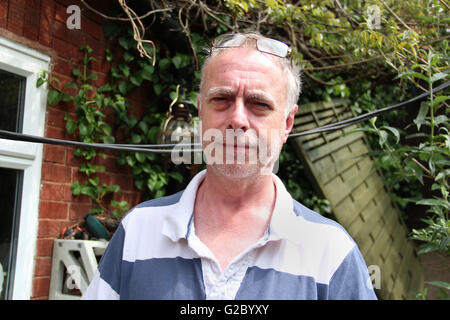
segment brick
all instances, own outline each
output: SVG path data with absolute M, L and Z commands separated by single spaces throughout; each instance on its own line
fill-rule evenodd
M 47 237 L 58 238 L 59 235 L 64 225 L 65 224 L 61 221 L 49 220 L 44 220 L 40 219 L 39 223 L 38 232 L 38 237 Z
M 40 218 L 47 219 L 45 218 L 52 219 L 59 219 L 59 220 L 68 218 L 68 210 L 69 206 L 68 203 L 60 202 L 41 201 L 39 213 L 40 213 Z
M 9 1 L 7 24 L 7 29 L 17 35 L 22 35 L 23 33 L 23 29 L 25 9 L 25 1 Z
M 66 166 L 52 163 L 43 163 L 42 168 L 42 180 L 44 181 L 48 181 L 64 183 L 69 183 L 71 180 L 71 168 Z
M 58 21 L 54 21 L 54 29 L 53 36 L 56 38 L 66 41 L 71 44 L 75 45 L 78 48 L 83 45 L 85 44 L 85 35 L 79 30 L 73 29 L 75 30 L 68 29 L 66 23 L 62 23 Z
M 44 45 L 48 46 L 52 46 L 52 29 L 53 21 L 52 19 L 54 15 L 54 5 L 55 7 L 54 1 L 50 0 L 41 0 L 40 21 L 39 38 L 39 42 Z
M 23 35 L 27 38 L 31 40 L 37 41 L 39 37 L 39 30 L 40 14 L 39 9 L 40 1 L 32 0 L 26 2 L 24 18 Z
M 55 127 L 65 128 L 66 120 L 65 122 L 64 117 L 66 112 L 59 110 L 55 108 L 47 108 L 47 125 L 49 125 Z
M 52 260 L 50 257 L 41 257 L 39 258 L 35 258 L 35 273 L 34 275 L 38 277 L 41 276 L 51 276 Z
M 70 220 L 74 221 L 78 221 L 84 219 L 84 217 L 88 214 L 89 210 L 93 208 L 93 205 L 88 203 L 71 203 L 70 206 L 69 212 L 69 216 Z
M 57 57 L 54 61 L 52 67 L 52 72 L 64 75 L 68 77 L 73 81 L 72 76 L 72 70 L 75 68 L 80 68 L 80 66 L 76 64 L 74 64 L 69 60 L 64 59 Z M 65 92 L 69 94 L 69 90 Z M 62 84 L 63 85 L 66 83 Z
M 66 147 L 62 146 L 52 145 L 47 144 L 45 145 L 44 146 L 44 161 L 48 162 L 52 162 L 56 163 L 65 164 L 66 158 Z
M 120 174 L 116 174 L 112 173 L 111 176 L 111 183 L 119 185 L 121 187 L 121 191 L 133 191 L 134 189 L 134 184 L 133 177 L 128 175 Z
M 82 53 L 77 46 L 74 45 L 66 41 L 61 40 L 57 38 L 53 38 L 53 49 L 57 52 L 59 56 L 69 59 L 73 59 L 76 61 L 81 61 L 82 57 Z
M 72 194 L 70 189 L 70 185 L 68 185 L 57 183 L 52 183 L 44 182 L 42 183 L 41 194 L 41 200 L 65 201 L 70 201 L 72 198 Z
M 58 21 L 62 23 L 66 24 L 67 19 L 69 16 L 67 13 L 67 5 L 56 4 L 55 7 L 55 21 Z
M 71 140 L 71 137 L 69 137 L 65 129 L 66 128 L 56 127 L 49 126 L 47 123 L 46 128 L 46 132 L 45 136 L 50 138 L 61 139 Z
M 124 168 L 118 165 L 116 159 L 116 157 L 107 155 L 105 159 L 101 158 L 103 157 L 98 157 L 96 160 L 96 164 L 99 165 L 104 166 L 106 172 L 118 173 L 122 173 L 124 172 Z
M 39 239 L 37 240 L 36 253 L 36 257 L 52 257 L 53 246 L 54 240 L 55 239 L 51 238 L 49 239 Z
M 2 28 L 6 28 L 7 24 L 7 20 L 8 4 L 8 0 L 0 0 L 0 27 Z
M 50 283 L 50 277 L 38 277 L 33 279 L 33 283 L 32 298 L 35 299 L 41 297 L 48 297 L 49 293 Z
M 97 22 L 93 21 L 90 19 L 83 16 L 81 22 L 81 29 L 89 35 L 93 37 L 94 39 L 101 40 L 103 39 L 103 29 L 102 25 Z
M 69 149 L 67 150 L 66 159 L 66 164 L 72 166 L 78 167 L 84 162 L 83 158 L 74 156 L 73 151 L 76 149 Z M 72 178 L 73 180 L 74 176 L 78 174 L 78 172 L 73 172 L 76 168 L 73 168 L 72 170 Z

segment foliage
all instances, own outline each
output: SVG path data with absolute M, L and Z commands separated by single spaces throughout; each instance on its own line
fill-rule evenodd
M 331 208 L 328 200 L 324 199 L 316 194 L 315 190 L 305 172 L 303 163 L 299 159 L 294 152 L 291 145 L 287 142 L 284 146 L 279 158 L 279 170 L 277 174 L 284 183 L 292 197 L 307 207 L 323 215 L 331 215 Z
M 50 88 L 48 95 L 48 102 L 50 106 L 56 105 L 60 102 L 72 102 L 75 108 L 76 119 L 73 119 L 69 113 L 65 113 L 66 129 L 68 134 L 76 136 L 79 141 L 86 142 L 93 142 L 114 143 L 115 139 L 112 135 L 112 128 L 105 122 L 106 110 L 109 104 L 109 100 L 102 95 L 95 94 L 95 89 L 91 82 L 96 81 L 98 77 L 93 73 L 89 73 L 88 67 L 90 63 L 96 59 L 91 56 L 93 50 L 88 46 L 81 46 L 80 50 L 84 53 L 83 66 L 82 70 L 77 68 L 73 69 L 72 73 L 75 78 L 75 82 L 67 82 L 61 89 L 61 81 L 55 77 L 48 79 L 48 74 L 43 71 L 37 81 L 37 87 L 47 83 Z M 83 159 L 85 161 L 81 165 L 79 171 L 87 176 L 87 181 L 83 183 L 77 181 L 73 182 L 71 188 L 73 196 L 85 195 L 92 199 L 97 206 L 89 210 L 89 213 L 99 214 L 109 211 L 118 219 L 122 218 L 122 214 L 128 210 L 128 203 L 124 201 L 109 200 L 109 204 L 104 204 L 109 195 L 116 193 L 121 189 L 118 185 L 114 185 L 100 184 L 98 176 L 95 176 L 96 172 L 105 172 L 105 166 L 97 165 L 95 159 L 99 156 L 105 158 L 105 154 L 92 148 L 78 148 L 74 150 L 74 155 Z
M 293 50 L 293 59 L 303 67 L 303 91 L 301 102 L 324 100 L 340 97 L 350 98 L 354 112 L 361 113 L 395 103 L 437 86 L 448 78 L 448 5 L 442 0 L 418 0 L 406 1 L 384 0 L 304 0 L 300 1 L 260 0 L 237 0 L 215 1 L 182 0 L 178 1 L 150 2 L 152 9 L 167 8 L 166 13 L 143 20 L 145 28 L 152 30 L 155 22 L 171 21 L 170 28 L 184 34 L 191 50 L 179 50 L 155 31 L 151 38 L 161 45 L 155 47 L 142 43 L 150 55 L 156 54 L 156 61 L 149 61 L 141 57 L 137 50 L 133 32 L 122 24 L 110 23 L 105 26 L 105 36 L 116 44 L 106 57 L 112 66 L 109 83 L 95 91 L 91 84 L 96 76 L 87 73 L 86 67 L 91 60 L 88 47 L 81 48 L 86 52 L 83 70 L 73 71 L 78 81 L 59 89 L 59 80 L 45 75 L 38 80 L 38 84 L 49 83 L 52 88 L 48 97 L 51 105 L 64 101 L 72 101 L 77 108 L 76 119 L 66 115 L 66 130 L 86 142 L 122 142 L 136 144 L 154 144 L 165 118 L 168 106 L 175 98 L 176 87 L 181 84 L 183 97 L 194 102 L 199 78 L 200 49 L 218 34 L 251 28 L 290 44 Z M 373 149 L 376 166 L 382 169 L 393 197 L 402 210 L 413 203 L 428 209 L 424 220 L 425 228 L 412 231 L 411 237 L 423 243 L 420 253 L 432 250 L 449 251 L 448 187 L 449 166 L 448 93 L 430 96 L 422 103 L 414 120 L 408 127 L 400 122 L 409 117 L 408 112 L 399 110 L 372 120 L 360 129 L 366 132 Z M 174 184 L 181 189 L 187 182 L 187 168 L 168 167 L 164 156 L 146 153 L 123 153 L 118 158 L 119 164 L 129 166 L 133 172 L 135 186 L 145 194 L 145 198 L 159 197 L 175 190 L 170 189 Z M 287 144 L 280 155 L 280 176 L 294 197 L 323 214 L 328 214 L 330 209 L 326 201 L 316 195 L 292 150 Z M 100 186 L 94 174 L 103 170 L 95 162 L 95 157 L 103 155 L 93 149 L 76 150 L 76 155 L 84 158 L 86 163 L 79 169 L 89 177 L 87 182 L 72 185 L 72 192 L 88 195 L 97 202 L 117 189 L 113 186 Z M 144 111 L 134 109 L 130 98 L 138 86 L 148 91 L 148 105 Z M 111 128 L 105 121 L 106 110 L 113 110 L 115 122 Z M 426 198 L 422 199 L 423 189 L 427 189 Z M 72 95 L 68 95 L 68 89 L 77 91 Z
M 112 101 L 111 106 L 114 110 L 116 118 L 116 136 L 121 135 L 123 142 L 133 144 L 156 144 L 163 125 L 167 117 L 168 106 L 174 99 L 183 100 L 189 100 L 196 106 L 196 93 L 192 89 L 199 78 L 199 74 L 191 67 L 191 57 L 185 53 L 164 51 L 160 47 L 156 47 L 156 63 L 154 67 L 149 60 L 139 56 L 131 29 L 125 29 L 118 25 L 112 23 L 105 25 L 105 34 L 108 38 L 117 39 L 119 46 L 115 57 L 110 50 L 106 59 L 112 63 L 111 72 L 111 81 L 104 86 L 99 88 L 100 93 L 111 97 Z M 135 187 L 143 192 L 144 199 L 157 198 L 167 194 L 167 189 L 174 185 L 181 190 L 187 183 L 185 168 L 168 165 L 168 154 L 163 156 L 151 153 L 132 153 L 128 152 L 120 154 L 117 160 L 120 165 L 128 165 L 132 170 Z M 148 95 L 148 105 L 145 106 L 146 110 L 138 118 L 136 109 L 132 106 L 129 97 L 136 88 L 145 88 Z M 183 92 L 176 98 L 176 85 L 183 85 Z M 153 55 L 153 47 L 147 45 L 146 50 Z M 197 110 L 189 110 L 193 113 Z

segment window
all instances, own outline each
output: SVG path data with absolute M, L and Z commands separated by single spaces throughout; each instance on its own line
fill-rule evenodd
M 0 216 L 0 299 L 10 299 L 12 295 L 13 281 L 14 277 L 18 230 L 18 221 L 20 217 L 20 198 L 21 198 L 23 171 L 20 170 L 0 168 L 0 175 L 2 182 L 0 185 L 0 210 L 2 214 Z
M 0 180 L 2 181 L 0 189 L 0 269 L 1 299 L 29 299 L 31 295 L 34 266 L 34 256 L 36 248 L 41 171 L 42 161 L 42 145 L 38 144 L 0 139 Z M 42 136 L 44 133 L 46 99 L 47 91 L 43 88 L 36 88 L 36 80 L 42 70 L 48 71 L 50 59 L 48 56 L 4 38 L 0 36 L 0 129 Z

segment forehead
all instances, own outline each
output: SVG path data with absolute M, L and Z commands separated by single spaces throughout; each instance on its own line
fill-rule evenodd
M 242 47 L 244 48 L 232 48 L 223 50 L 210 60 L 204 71 L 204 83 L 203 87 L 209 88 L 222 85 L 231 86 L 245 86 L 246 88 L 267 89 L 272 89 L 277 90 L 284 89 L 286 85 L 286 76 L 278 59 L 280 58 L 259 52 L 255 49 Z

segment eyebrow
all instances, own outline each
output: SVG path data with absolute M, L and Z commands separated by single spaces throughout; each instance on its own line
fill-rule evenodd
M 254 89 L 256 90 L 249 90 L 251 91 L 247 94 L 245 96 L 246 99 L 250 99 L 255 100 L 267 102 L 273 104 L 271 105 L 275 105 L 275 99 L 269 94 L 262 90 Z M 212 88 L 207 91 L 206 97 L 208 98 L 212 96 L 217 95 L 226 97 L 230 97 L 235 95 L 235 90 L 231 88 L 225 87 L 219 87 L 217 88 Z

